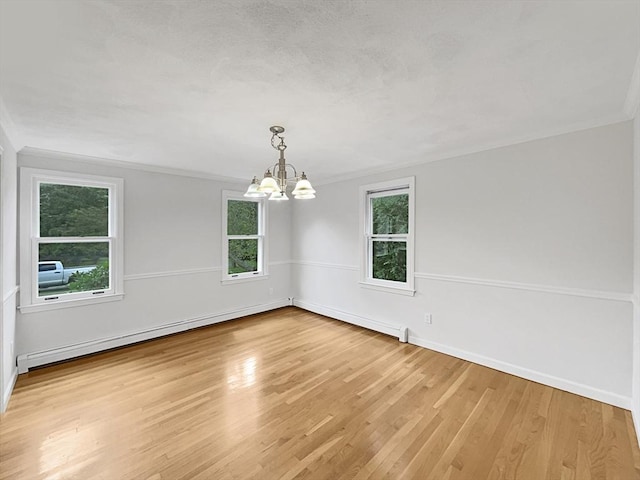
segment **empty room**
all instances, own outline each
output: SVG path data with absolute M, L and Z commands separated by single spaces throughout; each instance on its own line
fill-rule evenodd
M 577 1 L 363 0 L 0 0 L 0 480 L 384 479 L 429 480 L 640 480 L 640 0 Z

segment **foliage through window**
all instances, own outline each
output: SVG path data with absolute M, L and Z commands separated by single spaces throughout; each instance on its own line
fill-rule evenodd
M 413 234 L 412 230 L 413 198 L 413 177 L 395 182 L 390 182 L 362 187 L 364 207 L 363 211 L 364 239 L 363 283 L 385 287 L 413 290 Z
M 225 207 L 224 218 L 226 219 L 223 257 L 224 278 L 229 279 L 238 279 L 264 275 L 264 203 L 259 199 L 246 199 L 240 194 L 233 192 L 224 192 Z
M 29 189 L 32 193 L 21 214 L 30 216 L 31 232 L 26 232 L 21 241 L 21 247 L 25 253 L 21 258 L 25 263 L 25 277 L 29 278 L 29 284 L 23 287 L 30 292 L 24 305 L 93 298 L 102 295 L 109 296 L 122 291 L 121 273 L 114 270 L 114 263 L 121 265 L 121 245 L 116 210 L 121 202 L 116 198 L 121 194 L 122 180 L 28 169 L 23 169 L 24 180 L 20 189 Z M 21 199 L 28 198 L 24 194 Z
M 406 235 L 408 231 L 408 193 L 399 193 L 386 196 L 371 196 L 370 201 L 372 229 L 371 235 L 372 261 L 372 278 L 400 282 L 406 282 L 406 242 Z
M 39 183 L 39 228 L 40 238 L 38 262 L 57 261 L 61 263 L 62 269 L 54 269 L 47 279 L 43 273 L 38 283 L 39 296 L 50 296 L 54 290 L 57 295 L 65 293 L 108 289 L 110 280 L 109 269 L 109 189 L 95 187 L 49 183 Z M 102 238 L 102 241 L 84 241 L 86 237 Z

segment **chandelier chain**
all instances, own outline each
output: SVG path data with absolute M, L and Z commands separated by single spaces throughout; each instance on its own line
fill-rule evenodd
M 272 135 L 271 142 L 272 147 L 277 150 L 283 150 L 287 148 L 286 144 L 284 142 L 284 137 L 282 137 L 278 134 L 277 133 L 273 133 Z M 277 145 L 274 141 L 275 138 L 278 138 L 280 141 L 279 145 L 278 143 Z

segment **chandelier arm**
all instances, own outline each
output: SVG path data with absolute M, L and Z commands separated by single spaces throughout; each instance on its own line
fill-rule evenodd
M 261 197 L 271 192 L 270 200 L 286 200 L 288 199 L 285 193 L 288 183 L 300 182 L 304 181 L 307 184 L 296 184 L 296 188 L 298 193 L 294 198 L 315 198 L 315 193 L 307 179 L 304 171 L 299 175 L 295 166 L 286 162 L 284 153 L 287 146 L 281 134 L 285 131 L 284 127 L 278 126 L 273 126 L 269 128 L 272 133 L 271 142 L 272 147 L 280 152 L 278 160 L 270 169 L 268 168 L 262 181 L 258 183 L 257 177 L 255 178 L 245 195 L 249 197 L 256 196 L 254 190 L 262 193 Z M 275 190 L 276 186 L 280 188 L 279 197 L 277 196 Z M 257 185 L 253 190 L 250 187 Z M 289 177 L 292 171 L 293 176 Z M 286 171 L 289 167 L 290 171 Z
M 289 163 L 285 164 L 286 167 L 291 167 L 291 170 L 292 168 L 294 174 L 294 178 L 293 178 L 289 180 L 293 181 L 298 179 L 298 176 L 296 168 L 291 164 L 287 164 Z

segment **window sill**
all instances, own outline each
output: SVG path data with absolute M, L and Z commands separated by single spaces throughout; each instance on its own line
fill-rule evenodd
M 261 274 L 263 275 L 241 276 L 243 277 L 233 278 L 227 277 L 221 281 L 221 285 L 231 285 L 239 283 L 243 283 L 256 281 L 268 279 L 268 274 Z
M 87 298 L 63 301 L 58 301 L 54 303 L 39 303 L 19 306 L 18 308 L 21 313 L 33 313 L 45 311 L 84 306 L 109 302 L 120 301 L 124 299 L 124 293 L 102 296 L 98 298 Z
M 395 294 L 409 296 L 415 296 L 415 290 L 407 287 L 396 287 L 376 284 L 360 281 L 359 283 L 361 287 L 374 290 Z

